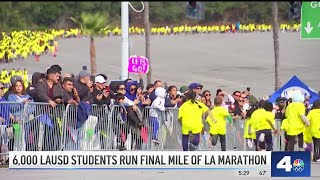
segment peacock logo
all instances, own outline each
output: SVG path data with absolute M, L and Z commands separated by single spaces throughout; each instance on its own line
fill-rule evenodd
M 299 159 L 295 159 L 297 160 L 294 160 L 293 166 L 293 170 L 297 172 L 302 172 L 304 169 L 304 164 L 303 160 Z

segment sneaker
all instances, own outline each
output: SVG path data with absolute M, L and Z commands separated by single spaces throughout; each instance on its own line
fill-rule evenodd
M 153 143 L 157 145 L 159 145 L 161 142 L 157 139 L 153 139 L 152 142 Z
M 191 143 L 189 145 L 189 151 L 193 151 L 197 150 L 197 146 L 196 146 Z
M 119 151 L 123 151 L 127 150 L 126 147 L 122 146 L 120 146 L 119 149 Z
M 262 142 L 264 142 L 265 138 L 265 134 L 263 133 L 261 133 L 259 137 L 259 141 Z
M 249 148 L 252 148 L 253 147 L 253 143 L 252 139 L 247 139 L 247 144 Z

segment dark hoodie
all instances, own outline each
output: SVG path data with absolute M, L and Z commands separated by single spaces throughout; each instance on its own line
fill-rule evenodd
M 134 101 L 135 100 L 137 95 L 137 91 L 136 90 L 134 94 L 130 94 L 130 89 L 131 85 L 135 85 L 137 89 L 137 83 L 135 82 L 127 82 L 126 85 L 126 92 L 125 96 L 132 101 Z
M 37 100 L 36 87 L 37 83 L 39 82 L 42 77 L 44 77 L 44 74 L 39 72 L 35 72 L 34 74 L 33 72 L 32 79 L 32 84 L 29 85 L 26 90 L 27 94 L 31 96 L 34 100 L 35 101 L 39 101 Z

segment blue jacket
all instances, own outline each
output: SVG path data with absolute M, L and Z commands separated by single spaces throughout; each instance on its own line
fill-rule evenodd
M 90 104 L 89 104 L 85 102 L 81 101 L 78 106 L 77 117 L 77 128 L 81 127 L 85 122 L 88 118 L 90 114 L 91 108 Z
M 134 94 L 130 94 L 130 86 L 132 85 L 136 85 L 137 87 L 137 83 L 133 82 L 127 82 L 126 85 L 126 92 L 125 96 L 132 101 L 134 101 L 136 99 L 137 95 L 136 90 Z
M 155 90 L 151 92 L 149 96 L 149 99 L 151 100 L 151 104 L 157 97 L 155 94 Z
M 176 106 L 171 104 L 171 100 L 173 100 L 171 96 L 168 95 L 165 99 L 165 107 L 174 107 Z

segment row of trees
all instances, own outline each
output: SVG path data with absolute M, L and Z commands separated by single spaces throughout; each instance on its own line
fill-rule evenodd
M 93 13 L 97 12 L 107 17 L 111 17 L 109 23 L 113 26 L 120 26 L 120 18 L 121 6 L 120 2 L 61 2 L 47 2 L 43 1 L 35 2 L 13 2 L 0 2 L 0 29 L 8 31 L 15 29 L 36 29 L 59 28 L 67 28 L 74 27 L 74 23 L 70 22 L 70 17 L 80 18 L 82 12 Z M 186 2 L 150 2 L 150 19 L 151 25 L 172 25 L 184 23 L 191 24 L 207 24 L 234 23 L 239 20 L 243 23 L 272 23 L 272 2 L 205 2 L 205 19 L 200 22 L 189 20 L 185 17 Z M 280 22 L 288 22 L 292 20 L 288 19 L 289 2 L 279 2 L 278 5 L 279 11 L 278 16 Z M 130 13 L 130 24 L 133 25 L 143 27 L 143 13 L 137 13 L 131 10 Z M 140 2 L 132 2 L 132 5 L 138 9 L 141 7 Z

